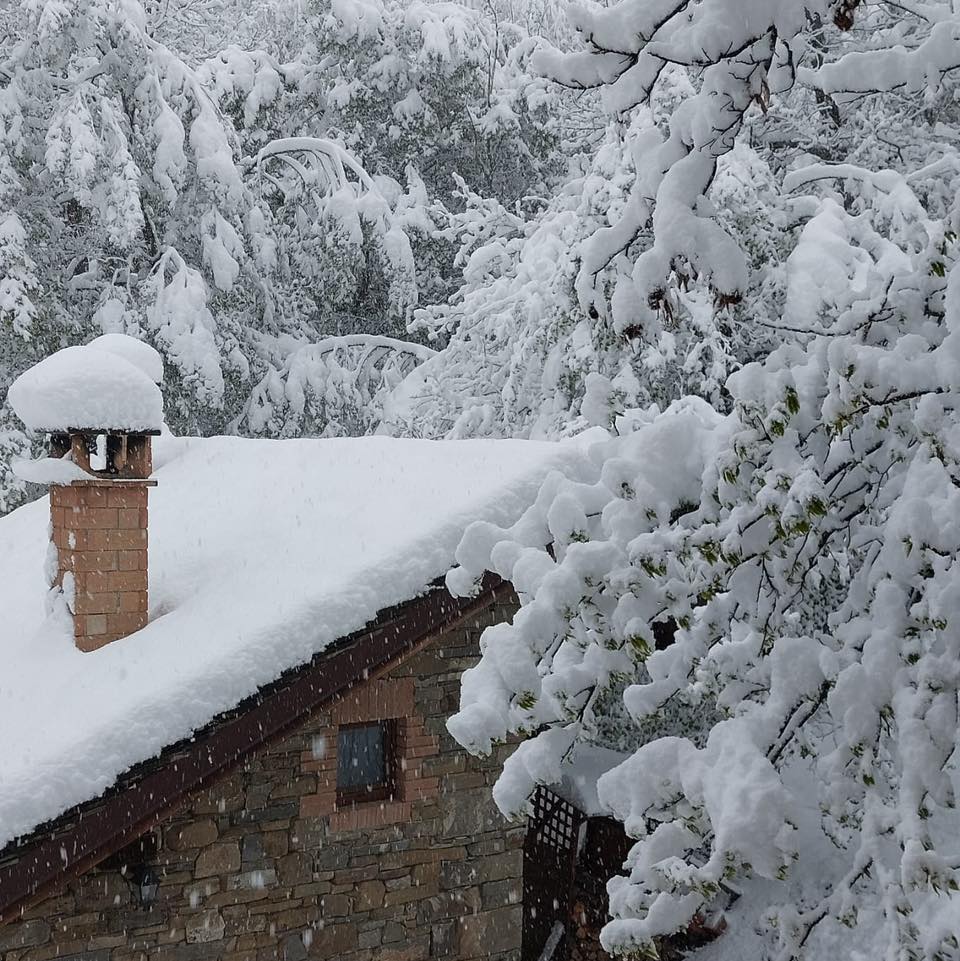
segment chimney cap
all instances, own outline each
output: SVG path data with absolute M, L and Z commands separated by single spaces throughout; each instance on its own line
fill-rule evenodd
M 152 437 L 158 435 L 159 431 L 139 431 L 88 429 L 51 432 L 50 451 L 51 460 L 67 458 L 78 468 L 92 479 L 111 481 L 147 479 L 152 473 Z
M 72 427 L 65 429 L 52 429 L 44 432 L 54 435 L 93 437 L 103 435 L 110 437 L 121 436 L 141 436 L 148 437 L 161 436 L 162 431 L 158 429 L 99 428 L 81 427 Z
M 109 343 L 114 346 L 116 337 L 130 341 L 133 348 L 125 352 L 95 343 L 81 347 L 69 347 L 52 354 L 19 376 L 9 388 L 8 399 L 13 409 L 29 430 L 58 434 L 156 434 L 163 426 L 163 398 L 159 387 L 151 375 L 157 373 L 144 359 L 144 351 L 159 358 L 152 347 L 117 334 Z

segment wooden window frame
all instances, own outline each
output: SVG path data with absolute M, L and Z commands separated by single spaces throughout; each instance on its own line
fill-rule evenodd
M 346 789 L 336 788 L 336 807 L 356 806 L 376 802 L 401 800 L 400 758 L 398 752 L 400 718 L 374 718 L 372 719 L 338 724 L 337 729 L 337 754 L 339 762 L 339 736 L 341 730 L 379 726 L 383 729 L 385 780 L 377 785 Z

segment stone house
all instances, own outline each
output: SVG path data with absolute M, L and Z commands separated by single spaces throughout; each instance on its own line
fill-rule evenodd
M 574 469 L 580 453 L 568 446 L 525 442 L 289 441 L 160 438 L 151 461 L 150 436 L 102 428 L 54 437 L 55 451 L 71 450 L 89 478 L 53 483 L 51 495 L 0 519 L 0 607 L 7 625 L 0 639 L 0 957 L 5 961 L 180 961 L 336 958 L 342 961 L 418 961 L 429 958 L 506 960 L 520 958 L 523 827 L 506 823 L 494 807 L 489 791 L 503 758 L 470 757 L 449 737 L 444 723 L 458 703 L 460 675 L 477 657 L 482 628 L 510 616 L 516 602 L 510 585 L 490 575 L 473 598 L 451 597 L 441 582 L 467 522 L 510 523 L 529 502 L 551 468 Z M 53 541 L 45 611 L 42 567 L 49 521 Z M 84 456 L 107 452 L 94 466 Z

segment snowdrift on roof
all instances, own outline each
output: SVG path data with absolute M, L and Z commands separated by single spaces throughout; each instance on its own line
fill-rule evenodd
M 511 524 L 534 499 L 542 481 L 554 469 L 585 479 L 591 470 L 581 442 L 395 440 L 387 438 L 267 441 L 234 438 L 184 439 L 165 436 L 155 441 L 155 475 L 159 485 L 150 495 L 150 622 L 146 628 L 89 655 L 75 650 L 67 617 L 46 619 L 43 566 L 48 542 L 49 504 L 44 498 L 0 519 L 0 731 L 0 847 L 75 804 L 99 795 L 126 769 L 184 737 L 339 638 L 363 627 L 383 608 L 414 598 L 450 567 L 464 528 L 474 520 Z

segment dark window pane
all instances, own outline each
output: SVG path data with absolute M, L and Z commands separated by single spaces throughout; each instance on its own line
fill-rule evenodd
M 357 791 L 369 786 L 377 786 L 385 784 L 387 780 L 387 766 L 385 725 L 381 723 L 340 728 L 338 733 L 337 788 L 341 791 Z

